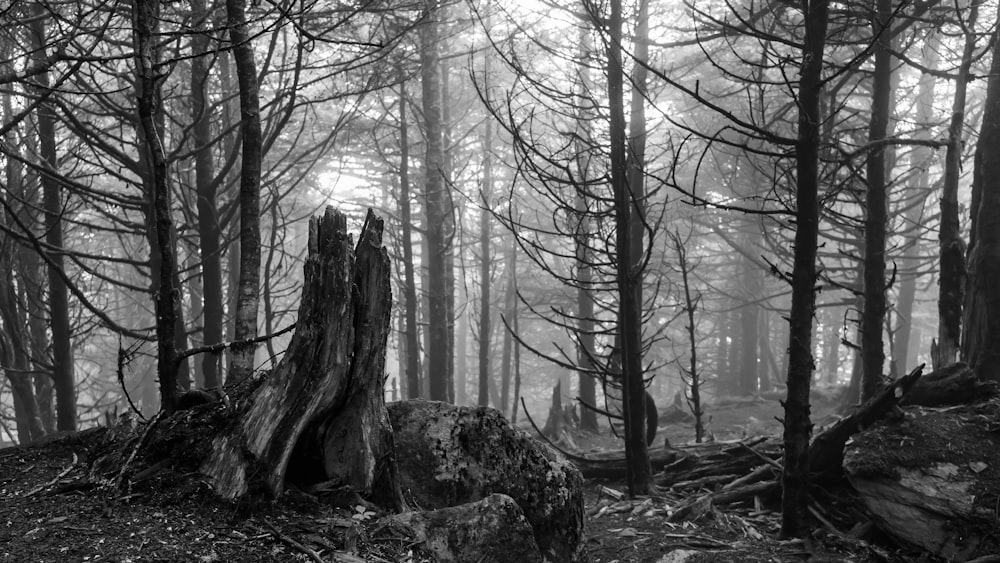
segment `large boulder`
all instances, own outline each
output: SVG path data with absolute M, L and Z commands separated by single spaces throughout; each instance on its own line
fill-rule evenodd
M 908 407 L 900 419 L 877 425 L 855 436 L 845 449 L 843 466 L 852 485 L 858 492 L 881 529 L 900 540 L 926 550 L 950 561 L 966 561 L 975 557 L 1000 551 L 1000 529 L 996 524 L 996 508 L 1000 496 L 1000 404 L 994 400 L 984 403 L 943 408 Z
M 563 562 L 576 560 L 580 552 L 584 518 L 582 478 L 577 468 L 550 448 L 511 426 L 495 409 L 462 407 L 438 402 L 415 400 L 388 404 L 389 415 L 395 438 L 399 477 L 404 497 L 422 509 L 438 509 L 481 500 L 496 492 L 510 496 L 520 508 L 531 527 L 544 561 Z

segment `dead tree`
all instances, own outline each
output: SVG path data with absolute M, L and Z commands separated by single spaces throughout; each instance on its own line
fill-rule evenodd
M 283 358 L 272 372 L 254 375 L 225 389 L 220 401 L 154 419 L 131 455 L 117 465 L 123 476 L 141 470 L 144 475 L 167 468 L 194 469 L 206 477 L 213 490 L 223 498 L 238 499 L 260 491 L 276 497 L 283 492 L 290 463 L 316 465 L 305 471 L 319 480 L 335 481 L 389 509 L 401 507 L 391 430 L 383 396 L 385 351 L 390 319 L 391 300 L 388 255 L 382 244 L 383 221 L 369 211 L 356 248 L 346 229 L 346 216 L 328 207 L 324 216 L 310 219 L 308 254 L 304 267 L 304 283 L 296 331 Z M 94 466 L 99 474 L 116 463 L 107 458 Z M 313 457 L 293 456 L 293 452 L 312 451 Z

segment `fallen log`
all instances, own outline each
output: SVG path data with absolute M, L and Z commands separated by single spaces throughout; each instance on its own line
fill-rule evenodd
M 920 379 L 924 365 L 920 365 L 908 374 L 896 380 L 881 390 L 871 399 L 850 415 L 841 419 L 815 437 L 809 447 L 809 468 L 814 480 L 836 478 L 842 475 L 842 467 L 844 447 L 851 436 L 869 427 L 898 407 L 900 401 Z
M 570 459 L 579 470 L 584 478 L 623 478 L 626 474 L 626 462 L 623 450 L 612 451 L 571 456 Z M 669 448 L 658 447 L 648 449 L 651 468 L 656 472 L 687 457 L 685 453 L 680 450 Z
M 980 380 L 972 369 L 965 364 L 960 362 L 934 371 L 920 378 L 908 393 L 902 398 L 901 405 L 916 405 L 930 407 L 965 404 L 998 396 L 997 382 Z
M 657 485 L 667 487 L 683 482 L 705 482 L 724 475 L 743 475 L 752 471 L 763 461 L 773 463 L 781 456 L 781 442 L 776 438 L 758 437 L 749 441 L 690 444 L 667 448 L 651 448 L 649 452 L 651 467 L 656 474 L 655 479 Z M 578 467 L 585 478 L 624 478 L 626 474 L 625 458 L 622 449 L 597 453 L 580 454 L 567 454 L 568 458 Z
M 1000 552 L 1000 534 L 997 529 L 996 508 L 1000 490 L 1000 399 L 980 403 L 942 408 L 908 408 L 905 417 L 894 423 L 878 425 L 856 436 L 845 452 L 844 467 L 848 479 L 882 531 L 906 544 L 916 546 L 948 561 L 966 561 Z

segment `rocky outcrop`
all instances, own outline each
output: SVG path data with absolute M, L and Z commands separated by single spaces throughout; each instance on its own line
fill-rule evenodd
M 389 404 L 389 415 L 395 438 L 400 484 L 406 499 L 412 504 L 423 509 L 439 509 L 481 500 L 492 494 L 501 493 L 511 497 L 527 519 L 544 560 L 555 562 L 573 561 L 578 557 L 583 529 L 584 510 L 581 474 L 574 466 L 551 449 L 511 426 L 497 410 L 486 408 L 459 407 L 444 403 L 414 400 Z

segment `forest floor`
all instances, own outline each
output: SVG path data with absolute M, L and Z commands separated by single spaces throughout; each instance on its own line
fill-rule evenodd
M 277 503 L 243 506 L 219 502 L 194 475 L 172 475 L 168 480 L 146 481 L 123 493 L 93 486 L 86 476 L 88 440 L 76 435 L 38 445 L 0 450 L 0 562 L 170 562 L 361 561 L 418 562 L 431 560 L 408 542 L 379 529 L 376 515 L 363 509 L 323 507 L 306 495 L 291 493 Z M 668 523 L 666 516 L 679 499 L 666 491 L 657 498 L 629 500 L 608 493 L 626 490 L 623 481 L 587 481 L 586 485 L 585 561 L 596 563 L 657 562 L 863 562 L 932 561 L 885 545 L 845 539 L 844 535 L 821 529 L 807 541 L 777 541 L 780 518 L 773 510 L 714 511 L 697 522 Z M 771 414 L 758 403 L 725 407 L 713 419 L 713 432 L 720 441 L 746 433 L 749 416 L 755 432 L 772 432 L 778 427 Z M 659 429 L 675 443 L 686 441 L 686 426 L 665 425 Z M 615 446 L 611 437 L 580 437 L 579 444 L 601 449 Z
M 932 562 L 936 559 L 891 544 L 884 537 L 872 542 L 856 539 L 844 532 L 865 522 L 853 521 L 859 513 L 856 500 L 850 497 L 850 491 L 827 491 L 825 511 L 834 530 L 817 524 L 816 532 L 806 540 L 783 541 L 778 539 L 781 521 L 779 507 L 765 504 L 739 509 L 714 509 L 700 520 L 674 523 L 668 521 L 672 508 L 688 499 L 662 487 L 655 497 L 636 500 L 616 497 L 627 490 L 624 480 L 595 480 L 586 483 L 587 528 L 585 549 L 591 563 L 781 563 L 802 562 L 825 563 L 848 562 L 863 563 Z M 717 441 L 728 441 L 764 436 L 781 437 L 781 406 L 777 400 L 731 400 L 705 408 L 711 419 L 706 431 Z M 660 445 L 664 436 L 675 446 L 692 442 L 694 438 L 693 424 L 661 424 L 655 443 Z M 835 420 L 836 396 L 819 394 L 814 400 L 812 417 L 817 427 Z M 600 451 L 621 447 L 612 436 L 575 436 L 575 443 L 582 450 Z

